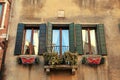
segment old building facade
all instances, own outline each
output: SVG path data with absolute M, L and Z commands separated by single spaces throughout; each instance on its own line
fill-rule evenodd
M 9 23 L 9 34 L 8 45 L 6 53 L 3 80 L 90 80 L 88 79 L 95 80 L 119 80 L 120 78 L 119 73 L 120 75 L 120 44 L 120 32 L 119 28 L 120 18 L 120 0 L 12 0 L 10 16 Z M 57 51 L 60 56 L 64 55 L 64 51 L 69 51 L 73 53 L 73 54 L 77 52 L 77 57 L 78 57 L 76 66 L 70 65 L 69 66 L 53 65 L 52 67 L 49 65 L 45 67 L 45 60 L 42 53 L 49 52 L 53 51 Z M 104 64 L 98 65 L 91 65 L 93 66 L 87 65 L 87 61 L 88 57 L 92 55 L 97 56 L 101 54 L 100 59 L 104 58 Z M 38 64 L 34 64 L 30 65 L 28 64 L 32 60 L 29 60 L 31 55 L 23 55 L 25 54 L 35 54 L 33 56 L 39 60 Z M 27 58 L 27 64 L 29 65 L 24 65 L 23 57 Z M 92 63 L 96 64 L 98 63 L 94 63 L 96 58 L 92 59 Z M 19 61 L 21 62 L 17 61 L 18 57 L 22 60 Z M 85 62 L 82 60 L 85 55 Z M 56 67 L 58 68 L 53 68 L 53 66 Z M 17 63 L 22 63 L 21 65 Z M 98 61 L 99 63 L 99 58 Z
M 4 66 L 5 52 L 6 54 L 5 50 L 6 52 L 8 38 L 8 23 L 10 10 L 11 0 L 0 0 L 0 75 Z

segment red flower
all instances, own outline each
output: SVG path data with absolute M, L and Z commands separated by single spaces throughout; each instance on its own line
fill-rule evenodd
M 23 64 L 31 64 L 35 62 L 35 58 L 33 57 L 22 57 L 21 59 Z
M 101 58 L 102 57 L 87 57 L 87 62 L 90 64 L 100 64 Z

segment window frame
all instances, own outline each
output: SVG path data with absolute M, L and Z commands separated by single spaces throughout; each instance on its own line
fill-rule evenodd
M 69 32 L 69 25 L 66 24 L 53 24 L 53 26 L 52 26 L 52 36 L 53 36 L 53 30 L 59 30 L 60 35 L 59 38 L 61 39 L 59 41 L 60 46 L 59 45 L 60 49 L 59 49 L 59 53 L 58 54 L 60 54 L 61 57 L 63 54 L 62 54 L 62 48 L 63 46 L 62 46 L 62 36 L 64 36 L 62 35 L 62 30 L 68 30 L 68 32 Z M 53 37 L 52 37 L 52 43 L 53 43 Z M 68 36 L 69 37 L 69 35 Z M 69 46 L 68 47 L 69 48 Z M 69 34 L 69 33 L 68 34 Z M 51 45 L 52 46 L 52 45 Z
M 76 53 L 77 51 L 80 55 L 84 55 L 83 52 L 83 48 L 82 44 L 83 46 L 83 41 L 80 39 L 83 39 L 78 37 L 82 37 L 82 28 L 84 27 L 88 27 L 88 26 L 92 28 L 94 28 L 95 26 L 96 30 L 96 36 L 97 40 L 96 38 L 97 42 L 96 40 L 97 44 L 97 51 L 98 51 L 97 55 L 107 55 L 107 50 L 106 46 L 107 48 L 106 44 L 106 40 L 105 37 L 106 39 L 105 34 L 105 29 L 104 24 L 75 24 L 75 31 L 76 39 L 75 37 L 76 41 L 75 39 L 76 43 L 75 41 L 76 45 Z
M 33 38 L 30 39 L 30 43 L 34 43 L 33 42 L 34 30 L 39 30 L 39 26 L 38 28 L 32 27 L 27 27 L 25 26 L 23 33 L 23 40 L 22 44 L 23 42 L 22 47 L 22 53 L 20 54 L 25 55 L 36 55 L 31 53 L 31 52 L 28 54 L 23 53 L 25 52 L 24 46 L 25 48 L 25 41 L 26 37 L 25 39 L 26 35 L 26 30 L 28 29 L 32 30 L 31 34 L 29 35 Z M 39 53 L 38 51 L 37 55 Z M 39 35 L 37 36 L 39 37 Z M 39 42 L 39 38 L 38 39 Z M 32 26 L 32 25 L 31 24 L 31 26 Z M 37 26 L 36 25 L 36 27 L 37 27 Z M 38 34 L 39 34 L 39 33 L 38 32 Z M 32 45 L 33 45 L 34 44 L 32 44 Z M 38 45 L 39 47 L 39 44 Z
M 91 26 L 89 27 L 89 24 L 88 27 L 82 27 L 82 30 L 87 30 L 88 33 L 88 48 L 89 48 L 89 52 L 88 53 L 85 53 L 83 52 L 83 54 L 93 54 L 92 49 L 91 47 L 93 46 L 91 45 L 91 35 L 90 35 L 91 33 L 90 32 L 91 30 L 95 30 L 95 40 L 96 40 L 96 47 L 97 47 L 97 52 L 98 52 L 98 39 L 97 39 L 97 29 L 96 29 L 96 26 Z M 83 40 L 83 35 L 82 35 L 82 40 Z M 84 47 L 83 47 L 83 51 L 84 51 Z M 97 55 L 98 53 L 96 53 Z M 82 33 L 82 34 L 84 34 Z M 83 42 L 83 41 L 82 42 Z
M 32 38 L 30 39 L 30 43 L 33 43 L 33 40 L 34 30 L 39 30 L 39 25 L 30 24 L 32 25 L 25 24 L 27 25 L 24 26 L 23 35 L 22 48 L 21 56 L 22 55 L 26 55 L 24 52 L 25 42 L 26 37 L 25 39 L 26 35 L 26 30 L 28 29 L 32 30 L 31 35 Z M 34 55 L 36 54 L 32 54 L 31 52 L 28 54 L 27 55 Z M 39 34 L 38 36 L 38 42 L 39 40 Z M 37 54 L 38 56 L 39 51 Z M 39 45 L 39 44 L 38 43 L 38 45 Z M 39 46 L 38 47 L 39 49 Z
M 5 27 L 1 25 L 5 24 L 3 22 L 3 18 L 5 15 L 4 16 L 5 11 L 4 13 L 6 4 L 5 2 L 0 2 L 0 5 L 2 5 L 1 15 L 0 20 L 0 29 L 3 29 Z

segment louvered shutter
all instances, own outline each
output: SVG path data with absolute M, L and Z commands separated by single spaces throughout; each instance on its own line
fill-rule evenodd
M 39 55 L 44 54 L 42 53 L 46 52 L 46 24 L 40 24 L 39 29 Z
M 74 23 L 71 23 L 69 26 L 69 48 L 70 52 L 75 52 L 75 47 L 74 34 Z
M 52 51 L 52 47 L 51 49 L 52 43 L 52 25 L 49 21 L 47 24 L 47 51 L 50 52 Z
M 98 54 L 104 55 L 107 54 L 106 44 L 105 39 L 104 25 L 102 24 L 98 24 L 97 27 L 97 36 L 98 44 L 97 42 L 98 48 Z
M 83 54 L 83 48 L 82 35 L 82 26 L 79 24 L 75 24 L 75 28 L 76 40 L 76 50 L 79 54 Z
M 24 24 L 20 23 L 19 22 L 17 30 L 16 41 L 14 54 L 16 55 L 20 55 L 22 51 L 22 46 L 23 36 Z

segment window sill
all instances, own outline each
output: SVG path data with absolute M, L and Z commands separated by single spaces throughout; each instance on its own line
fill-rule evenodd
M 75 70 L 76 71 L 78 66 L 76 65 L 45 65 L 44 68 L 47 73 L 51 73 L 50 72 L 51 69 L 55 69 L 58 70 L 56 69 L 68 70 L 72 70 L 72 74 L 75 74 Z

